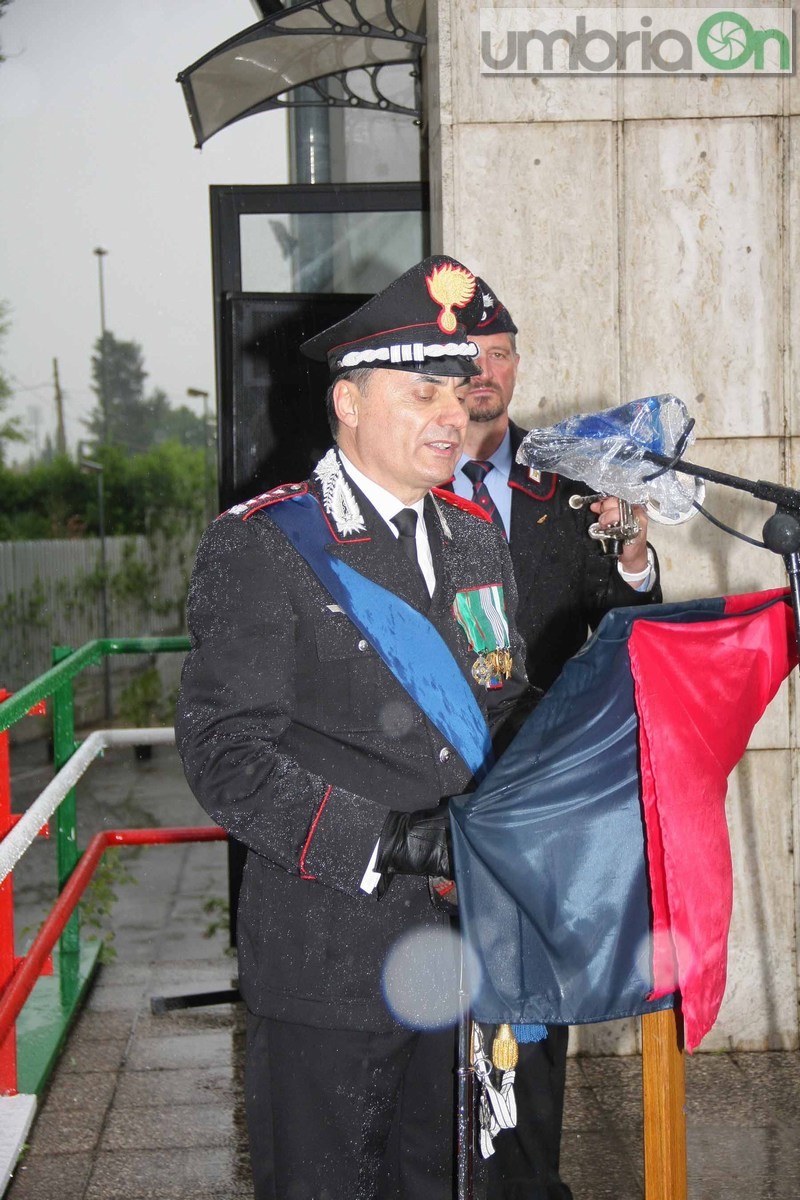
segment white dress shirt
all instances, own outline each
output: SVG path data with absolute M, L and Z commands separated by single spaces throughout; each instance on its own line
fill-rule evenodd
M 431 552 L 423 513 L 424 497 L 412 505 L 405 504 L 354 466 L 344 453 L 339 449 L 339 455 L 346 472 L 375 508 L 395 537 L 399 539 L 399 531 L 392 521 L 392 517 L 405 508 L 411 508 L 417 512 L 416 537 L 417 557 L 431 597 L 435 588 L 435 578 Z M 368 894 L 373 893 L 382 875 L 374 870 L 380 846 L 377 842 L 360 884 L 361 890 Z
M 399 531 L 392 522 L 392 518 L 403 509 L 410 508 L 417 512 L 416 537 L 417 558 L 431 597 L 435 589 L 435 577 L 431 552 L 423 513 L 424 497 L 413 504 L 405 504 L 383 487 L 372 480 L 352 464 L 345 454 L 340 449 L 339 456 L 348 475 L 364 494 L 385 521 L 395 538 L 399 538 Z

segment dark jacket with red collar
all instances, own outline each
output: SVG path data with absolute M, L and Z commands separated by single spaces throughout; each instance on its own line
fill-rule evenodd
M 388 950 L 406 930 L 448 920 L 432 908 L 425 878 L 397 876 L 380 902 L 359 887 L 389 809 L 412 810 L 429 807 L 470 787 L 470 771 L 404 689 L 269 516 L 269 505 L 286 493 L 276 490 L 220 517 L 205 534 L 198 551 L 187 605 L 192 646 L 184 667 L 175 735 L 190 787 L 208 813 L 248 849 L 238 919 L 240 985 L 249 1008 L 259 1014 L 328 1027 L 388 1030 L 393 1024 L 381 997 L 381 971 Z M 516 593 L 508 549 L 498 530 L 471 512 L 429 495 L 424 512 L 438 586 L 431 600 L 382 518 L 343 473 L 337 456 L 330 451 L 307 485 L 326 513 L 331 534 L 327 552 L 423 611 L 447 643 L 490 723 L 528 692 L 522 669 L 522 645 L 511 625 L 516 674 L 496 692 L 477 685 L 470 673 L 476 656 L 451 611 L 456 591 L 502 583 L 509 612 L 515 609 Z
M 589 633 L 610 608 L 661 602 L 662 595 L 659 581 L 649 592 L 638 593 L 620 577 L 614 558 L 603 554 L 601 543 L 589 537 L 586 529 L 597 517 L 587 509 L 573 510 L 568 503 L 570 495 L 591 491 L 585 485 L 545 472 L 537 473 L 516 462 L 516 453 L 526 431 L 510 421 L 512 465 L 508 483 L 512 490 L 510 546 L 518 590 L 517 628 L 527 648 L 526 665 L 530 682 L 545 690 L 553 683 L 567 659 L 579 651 Z

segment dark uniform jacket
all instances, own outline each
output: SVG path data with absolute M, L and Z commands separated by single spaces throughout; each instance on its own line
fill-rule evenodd
M 381 901 L 359 889 L 389 809 L 413 811 L 470 788 L 469 768 L 425 716 L 268 515 L 282 488 L 224 513 L 206 532 L 199 548 L 189 594 L 188 615 L 192 646 L 184 667 L 176 724 L 177 743 L 191 789 L 209 814 L 248 849 L 238 915 L 240 986 L 249 1009 L 262 1015 L 331 1028 L 390 1029 L 394 1024 L 381 998 L 381 969 L 388 950 L 405 931 L 449 919 L 433 909 L 425 877 L 397 876 Z M 308 487 L 323 505 L 331 532 L 328 552 L 425 612 L 452 651 L 490 723 L 503 717 L 528 690 L 522 667 L 522 647 L 510 621 L 515 674 L 497 691 L 478 686 L 470 674 L 476 655 L 451 611 L 456 591 L 502 583 L 509 614 L 517 604 L 508 546 L 495 528 L 463 508 L 428 495 L 425 516 L 437 582 L 432 600 L 382 518 L 344 473 L 333 450 L 316 468 Z
M 547 472 L 536 473 L 516 462 L 516 452 L 526 432 L 511 421 L 512 469 L 507 483 L 512 490 L 510 548 L 518 588 L 517 629 L 526 647 L 527 673 L 531 683 L 545 691 L 553 683 L 567 659 L 579 651 L 589 632 L 611 608 L 662 602 L 659 580 L 649 592 L 638 593 L 620 577 L 615 558 L 604 554 L 601 543 L 589 537 L 587 528 L 597 517 L 587 509 L 570 509 L 569 496 L 590 491 L 585 485 Z

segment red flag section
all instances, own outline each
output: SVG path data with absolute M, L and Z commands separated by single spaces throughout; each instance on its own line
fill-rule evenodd
M 680 988 L 687 1050 L 694 1049 L 716 1020 L 725 988 L 727 940 L 732 906 L 732 870 L 725 806 L 728 775 L 742 757 L 755 725 L 798 660 L 792 609 L 784 600 L 788 593 L 782 590 L 725 598 L 725 618 L 680 625 L 637 618 L 630 632 L 629 651 L 638 717 L 642 796 L 647 837 L 647 858 L 653 908 L 653 997 L 662 996 Z

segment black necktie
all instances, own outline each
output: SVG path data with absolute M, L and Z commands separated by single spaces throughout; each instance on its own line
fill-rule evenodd
M 422 583 L 426 594 L 429 594 L 426 580 L 419 563 L 416 540 L 417 513 L 414 509 L 403 508 L 391 519 L 392 523 L 397 529 L 399 533 L 399 542 L 402 549 L 405 554 L 413 564 L 418 577 Z
M 499 528 L 505 534 L 502 518 L 494 503 L 485 483 L 485 478 L 493 468 L 493 463 L 479 460 L 469 460 L 462 466 L 462 471 L 473 484 L 473 501 L 479 505 Z

